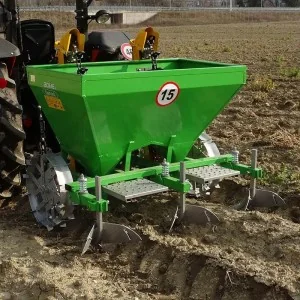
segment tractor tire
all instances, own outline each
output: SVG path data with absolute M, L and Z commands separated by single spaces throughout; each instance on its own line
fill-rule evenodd
M 9 198 L 13 196 L 16 188 L 21 186 L 22 179 L 21 172 L 25 163 L 25 158 L 23 148 L 23 142 L 25 138 L 25 134 L 22 123 L 22 107 L 19 103 L 17 97 L 15 81 L 9 77 L 8 71 L 6 66 L 4 63 L 0 63 L 0 79 L 5 79 L 7 83 L 5 88 L 0 88 L 0 198 Z

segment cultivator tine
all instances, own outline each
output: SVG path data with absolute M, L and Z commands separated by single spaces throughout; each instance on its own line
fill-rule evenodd
M 218 217 L 210 210 L 200 206 L 186 204 L 186 193 L 180 193 L 179 203 L 179 207 L 177 209 L 170 228 L 169 231 L 170 232 L 176 222 L 183 222 L 187 223 L 200 225 L 204 226 L 210 224 L 216 225 L 220 222 Z M 186 172 L 184 162 L 180 162 L 180 180 L 183 184 L 186 179 Z
M 81 255 L 85 254 L 90 247 L 91 243 L 95 245 L 104 244 L 108 244 L 113 243 L 111 244 L 128 243 L 134 243 L 138 242 L 142 240 L 140 236 L 136 232 L 130 228 L 126 226 L 119 224 L 103 222 L 103 217 L 101 212 L 96 213 L 96 224 L 94 224 L 88 236 Z M 96 176 L 96 186 L 95 184 L 96 192 L 96 196 L 97 200 L 100 200 L 102 196 L 101 189 L 101 180 L 99 176 Z
M 277 194 L 271 191 L 258 189 L 256 187 L 256 179 L 252 178 L 250 182 L 249 197 L 232 208 L 234 208 L 238 210 L 247 210 L 248 208 L 261 207 L 269 208 L 276 207 L 284 206 L 285 205 L 285 201 Z M 253 168 L 257 168 L 257 149 L 252 149 L 251 162 L 251 167 Z
M 256 178 L 251 178 L 250 185 L 250 199 L 253 199 L 255 197 L 256 191 L 256 182 L 257 182 Z M 251 154 L 251 166 L 253 169 L 257 168 L 257 149 L 252 149 Z
M 236 205 L 233 206 L 234 209 L 239 210 L 247 210 L 249 206 L 250 203 L 254 197 L 256 193 L 256 178 L 251 178 L 250 185 L 249 194 L 248 198 L 246 198 Z M 252 149 L 251 156 L 251 166 L 252 168 L 256 168 L 257 166 L 257 149 Z

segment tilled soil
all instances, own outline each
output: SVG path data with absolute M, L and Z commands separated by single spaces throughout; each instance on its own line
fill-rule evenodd
M 249 77 L 247 85 L 208 129 L 223 153 L 237 146 L 241 152 L 241 162 L 248 162 L 251 147 L 259 148 L 259 164 L 266 170 L 266 176 L 258 183 L 277 192 L 286 199 L 287 206 L 279 209 L 241 212 L 230 208 L 243 195 L 248 182 L 227 180 L 221 183 L 221 188 L 213 191 L 211 195 L 187 201 L 207 207 L 216 213 L 221 221 L 219 225 L 203 227 L 181 224 L 168 233 L 176 207 L 177 193 L 167 193 L 146 198 L 126 206 L 119 204 L 105 216 L 107 220 L 131 226 L 142 236 L 143 241 L 138 244 L 97 249 L 92 248 L 82 257 L 81 252 L 87 234 L 93 223 L 93 214 L 77 210 L 76 217 L 65 229 L 48 232 L 36 224 L 29 207 L 26 197 L 1 204 L 0 234 L 1 238 L 0 255 L 0 299 L 190 299 L 196 300 L 221 299 L 260 299 L 300 299 L 300 140 L 299 135 L 300 131 L 300 43 L 299 22 L 283 22 L 279 23 L 211 25 L 164 27 L 160 28 L 162 55 L 247 64 Z M 128 30 L 136 33 L 136 28 Z
M 212 199 L 212 202 L 202 201 L 201 205 L 213 210 L 221 219 L 220 225 L 203 227 L 181 224 L 168 232 L 176 207 L 175 194 L 166 193 L 160 196 L 142 199 L 138 207 L 130 205 L 121 210 L 117 208 L 107 216 L 108 220 L 132 226 L 142 236 L 143 241 L 137 244 L 123 246 L 117 245 L 98 249 L 92 248 L 82 257 L 81 252 L 88 232 L 93 222 L 91 214 L 77 212 L 76 221 L 72 221 L 64 230 L 49 233 L 36 225 L 25 199 L 12 208 L 11 204 L 2 209 L 5 222 L 0 224 L 1 243 L 0 262 L 1 277 L 0 286 L 2 298 L 9 299 L 206 299 L 295 299 L 300 290 L 300 237 L 299 232 L 300 226 L 274 212 L 268 214 L 255 211 L 247 212 L 239 212 Z M 200 201 L 190 198 L 189 202 L 194 203 Z

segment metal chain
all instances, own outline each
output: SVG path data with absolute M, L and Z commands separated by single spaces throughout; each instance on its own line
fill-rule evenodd
M 41 106 L 38 106 L 39 111 L 39 115 L 40 133 L 40 142 L 39 144 L 40 148 L 40 152 L 42 155 L 46 153 L 47 149 L 46 136 L 45 122 L 43 118 Z

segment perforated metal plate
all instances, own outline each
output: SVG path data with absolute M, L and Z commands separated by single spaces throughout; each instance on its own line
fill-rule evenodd
M 158 184 L 146 179 L 136 179 L 138 180 L 126 181 L 122 182 L 113 184 L 107 186 L 103 186 L 103 191 L 109 195 L 124 201 L 128 202 L 132 199 L 143 196 L 150 195 L 162 192 L 168 191 L 168 188 L 162 185 Z
M 206 166 L 204 167 L 188 169 L 186 171 L 186 178 L 203 184 L 206 182 L 213 181 L 213 180 L 225 178 L 239 175 L 241 171 L 230 170 L 232 169 L 225 168 L 218 166 Z

